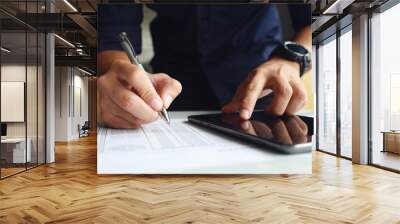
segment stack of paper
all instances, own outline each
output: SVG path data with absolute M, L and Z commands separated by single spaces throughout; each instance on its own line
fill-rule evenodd
M 130 130 L 100 128 L 98 134 L 98 174 L 209 174 L 270 173 L 311 173 L 311 153 L 291 155 L 278 154 L 251 144 L 247 144 L 227 136 L 192 125 L 182 119 L 172 120 L 170 126 L 161 120 L 144 126 L 138 129 L 128 129 Z

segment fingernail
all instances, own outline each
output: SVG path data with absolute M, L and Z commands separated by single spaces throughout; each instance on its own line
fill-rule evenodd
M 164 102 L 166 107 L 168 108 L 172 102 L 173 100 L 173 99 L 170 95 L 166 95 L 164 98 Z
M 156 98 L 153 98 L 150 103 L 150 104 L 153 109 L 158 111 L 159 110 L 162 108 L 163 104 L 161 100 Z
M 250 119 L 251 115 L 250 111 L 246 109 L 242 109 L 244 110 L 241 110 L 240 115 L 240 117 L 247 120 L 248 119 Z
M 265 95 L 268 95 L 272 93 L 274 91 L 272 89 L 268 89 L 266 90 L 265 91 Z

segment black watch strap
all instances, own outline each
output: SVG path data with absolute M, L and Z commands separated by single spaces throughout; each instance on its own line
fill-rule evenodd
M 309 70 L 311 62 L 311 58 L 310 54 L 307 49 L 306 49 L 302 46 L 294 42 L 288 41 L 286 41 L 278 46 L 274 51 L 274 55 L 281 57 L 285 59 L 299 63 L 300 70 L 299 73 L 301 77 L 305 72 Z
M 303 61 L 299 63 L 300 67 L 300 76 L 301 78 L 304 74 L 305 73 L 309 70 L 310 66 L 309 65 L 310 61 L 309 63 L 306 58 L 301 59 L 303 60 Z

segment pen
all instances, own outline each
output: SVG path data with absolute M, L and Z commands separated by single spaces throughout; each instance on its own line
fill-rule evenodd
M 131 62 L 132 63 L 138 66 L 143 70 L 145 71 L 144 68 L 140 62 L 138 56 L 137 56 L 133 47 L 133 46 L 129 40 L 127 35 L 125 32 L 121 32 L 119 35 L 120 42 L 123 49 L 127 54 Z M 170 124 L 170 121 L 169 116 L 167 111 L 164 106 L 160 112 L 159 112 L 161 117 L 169 124 Z

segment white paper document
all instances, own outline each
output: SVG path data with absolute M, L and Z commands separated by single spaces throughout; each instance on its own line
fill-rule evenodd
M 275 153 L 251 144 L 247 144 L 230 137 L 190 124 L 184 119 L 174 119 L 169 126 L 162 120 L 147 124 L 138 129 L 118 129 L 98 128 L 98 140 L 97 169 L 99 174 L 254 174 L 276 174 L 280 173 L 295 174 L 306 174 L 311 173 L 312 161 L 312 152 L 300 154 L 288 155 Z

